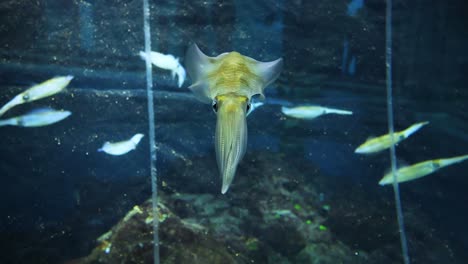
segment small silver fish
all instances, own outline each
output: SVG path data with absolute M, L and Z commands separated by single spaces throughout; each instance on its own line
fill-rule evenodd
M 35 85 L 23 92 L 17 95 L 0 109 L 0 116 L 1 116 L 10 109 L 18 105 L 25 103 L 30 102 L 41 99 L 46 97 L 51 96 L 62 91 L 70 82 L 73 78 L 73 76 L 60 76 L 48 80 L 39 84 Z
M 180 64 L 179 59 L 170 54 L 164 54 L 157 52 L 151 51 L 150 58 L 151 63 L 157 67 L 163 69 L 170 70 L 172 78 L 174 78 L 176 74 L 178 78 L 178 87 L 180 88 L 184 82 L 186 77 L 186 72 L 182 65 Z M 146 60 L 146 54 L 144 51 L 140 51 L 139 56 L 144 60 Z
M 98 149 L 98 152 L 104 152 L 108 154 L 117 156 L 119 155 L 123 155 L 131 151 L 132 150 L 134 150 L 144 136 L 144 134 L 138 133 L 128 140 L 113 143 L 111 142 L 105 142 L 102 147 Z
M 302 106 L 294 107 L 290 108 L 283 106 L 281 110 L 282 110 L 282 113 L 288 116 L 301 119 L 305 119 L 309 120 L 314 119 L 322 115 L 329 114 L 352 115 L 351 111 L 336 109 L 319 106 Z
M 34 127 L 38 127 L 45 126 L 56 123 L 66 118 L 71 115 L 70 111 L 59 110 L 55 110 L 51 108 L 41 108 L 32 111 L 24 115 L 10 118 L 4 120 L 0 120 L 0 126 L 13 125 L 11 126 Z

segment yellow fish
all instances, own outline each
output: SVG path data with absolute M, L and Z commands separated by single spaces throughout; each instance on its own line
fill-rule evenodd
M 391 138 L 389 134 L 385 134 L 387 135 L 380 136 L 376 138 L 369 139 L 358 147 L 355 151 L 355 153 L 362 154 L 367 154 L 379 152 L 388 148 L 392 145 Z M 407 138 L 418 130 L 425 125 L 426 125 L 430 122 L 420 122 L 413 125 L 402 131 L 394 132 L 394 143 L 395 145 Z
M 223 53 L 215 57 L 209 57 L 200 50 L 197 45 L 193 44 L 188 48 L 185 59 L 187 71 L 193 83 L 189 88 L 200 101 L 206 103 L 211 103 L 217 116 L 217 121 L 215 137 L 215 147 L 218 166 L 223 181 L 221 193 L 226 193 L 234 177 L 238 165 L 246 151 L 247 139 L 247 130 L 246 115 L 249 111 L 251 103 L 251 96 L 258 95 L 264 99 L 264 88 L 277 79 L 281 71 L 283 62 L 281 58 L 270 62 L 261 62 L 235 52 Z
M 429 160 L 422 162 L 409 166 L 403 167 L 397 170 L 397 181 L 398 183 L 409 181 L 423 177 L 436 171 L 444 167 L 457 163 L 461 162 L 468 159 L 468 155 L 459 156 L 450 158 Z M 393 174 L 389 171 L 379 182 L 380 186 L 381 185 L 393 184 Z
M 73 76 L 60 76 L 48 80 L 41 83 L 33 86 L 21 93 L 17 95 L 0 109 L 0 116 L 1 116 L 10 109 L 16 106 L 21 104 L 30 102 L 44 98 L 55 94 L 62 91 L 69 83 L 73 78 Z

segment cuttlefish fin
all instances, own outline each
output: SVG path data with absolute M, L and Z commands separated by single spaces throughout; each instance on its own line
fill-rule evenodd
M 259 93 L 261 98 L 264 99 L 264 97 L 263 90 L 278 78 L 282 70 L 283 66 L 283 60 L 284 59 L 280 58 L 278 59 L 273 61 L 267 62 L 262 62 L 254 60 L 255 62 L 253 66 L 253 72 L 262 79 L 262 81 L 263 85 L 262 85 L 260 93 Z
M 219 66 L 218 62 L 230 53 L 223 53 L 214 58 L 206 55 L 200 50 L 196 44 L 192 44 L 187 50 L 185 58 L 187 72 L 192 79 L 192 84 L 189 88 L 200 101 L 207 103 L 211 103 L 215 94 L 211 94 L 209 83 L 209 74 L 214 72 Z M 243 57 L 247 62 L 249 69 L 253 74 L 255 76 L 261 81 L 252 87 L 244 87 L 246 91 L 246 95 L 250 100 L 251 96 L 259 94 L 261 98 L 265 98 L 263 92 L 266 87 L 277 79 L 279 76 L 283 66 L 283 62 L 282 58 L 268 62 L 261 62 L 248 57 Z
M 213 98 L 210 97 L 209 90 L 209 86 L 207 78 L 207 74 L 213 69 L 214 65 L 215 58 L 207 56 L 200 50 L 196 44 L 192 44 L 187 50 L 185 58 L 185 63 L 186 69 L 188 73 L 192 80 L 192 85 L 188 87 L 194 94 L 197 99 L 205 103 L 211 103 Z

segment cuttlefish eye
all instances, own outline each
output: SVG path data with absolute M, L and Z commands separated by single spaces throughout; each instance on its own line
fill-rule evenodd
M 246 108 L 246 114 L 247 112 L 248 114 L 251 109 L 251 102 L 248 102 Z
M 17 117 L 16 120 L 18 124 L 18 126 L 23 126 L 24 124 L 24 119 L 22 118 Z
M 218 109 L 217 102 L 216 100 L 215 100 L 213 100 L 212 105 L 213 110 L 216 114 Z

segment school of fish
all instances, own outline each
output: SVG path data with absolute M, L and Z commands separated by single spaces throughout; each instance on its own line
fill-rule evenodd
M 197 45 L 193 44 L 186 50 L 185 62 L 188 73 L 192 80 L 192 85 L 188 87 L 199 101 L 211 104 L 217 116 L 215 136 L 215 149 L 218 166 L 222 181 L 221 194 L 227 192 L 235 176 L 237 167 L 246 152 L 247 140 L 247 116 L 265 103 L 260 101 L 253 102 L 252 97 L 259 96 L 260 100 L 264 100 L 264 89 L 277 79 L 282 69 L 283 62 L 281 58 L 270 62 L 261 62 L 235 52 L 223 53 L 215 57 L 209 57 L 200 50 Z M 55 77 L 33 86 L 15 96 L 0 109 L 0 117 L 15 106 L 28 103 L 60 93 L 67 87 L 74 77 L 69 75 Z M 4 119 L 0 119 L 0 126 L 40 127 L 54 124 L 68 118 L 72 113 L 66 110 L 57 110 L 50 107 L 42 107 L 30 111 L 25 114 Z M 403 130 L 368 139 L 354 150 L 356 154 L 374 154 L 380 152 L 400 143 L 428 124 L 428 120 L 414 124 Z M 444 167 L 464 161 L 468 159 L 468 154 L 456 157 L 433 159 L 397 169 L 395 179 L 397 183 L 411 181 L 433 173 Z M 323 115 L 333 114 L 340 115 L 353 115 L 352 111 L 326 107 L 317 105 L 305 105 L 293 106 L 289 103 L 273 100 L 270 104 L 280 104 L 282 113 L 288 117 L 307 120 L 312 120 Z M 149 57 L 143 50 L 139 54 L 143 60 L 149 59 L 152 64 L 159 68 L 171 71 L 172 78 L 177 76 L 179 88 L 185 82 L 186 70 L 175 56 L 154 51 L 150 52 Z M 117 142 L 106 141 L 98 151 L 115 156 L 123 155 L 135 149 L 144 136 L 142 133 L 137 133 L 129 139 Z M 380 186 L 394 183 L 394 177 L 392 173 L 387 173 L 379 182 Z

